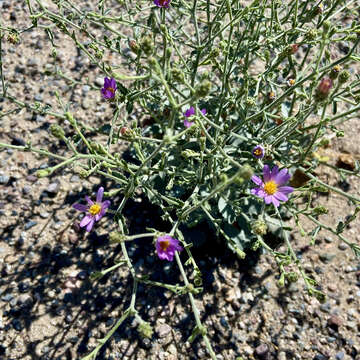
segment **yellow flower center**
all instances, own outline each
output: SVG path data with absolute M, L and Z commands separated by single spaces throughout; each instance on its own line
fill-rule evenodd
M 108 87 L 107 90 L 108 90 L 112 93 L 114 94 L 115 92 L 114 88 L 110 87 Z
M 267 194 L 268 195 L 274 195 L 277 191 L 277 187 L 278 187 L 274 180 L 273 182 L 273 180 L 266 182 L 264 185 L 264 190 Z
M 168 240 L 164 240 L 166 241 L 161 241 L 160 243 L 160 247 L 162 251 L 166 251 L 170 245 L 170 241 Z
M 254 155 L 257 156 L 261 156 L 262 154 L 262 150 L 258 148 L 259 149 L 254 150 Z
M 101 206 L 98 204 L 96 203 L 92 205 L 89 209 L 89 213 L 92 215 L 97 215 L 101 210 Z

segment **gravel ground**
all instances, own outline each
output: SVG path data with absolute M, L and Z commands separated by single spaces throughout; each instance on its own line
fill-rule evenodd
M 79 232 L 77 214 L 70 205 L 98 187 L 99 179 L 90 177 L 85 182 L 68 169 L 53 177 L 38 179 L 33 174 L 38 169 L 52 164 L 47 158 L 8 150 L 0 153 L 0 359 L 79 359 L 95 346 L 97 338 L 104 336 L 128 305 L 132 279 L 124 268 L 95 282 L 88 279 L 91 272 L 111 266 L 120 254 L 120 248 L 108 243 L 107 234 L 113 227 L 104 219 L 91 235 Z M 192 236 L 206 238 L 206 245 L 195 247 L 194 254 L 203 273 L 204 292 L 195 299 L 219 359 L 290 359 L 339 360 L 360 359 L 360 262 L 355 259 L 350 249 L 330 234 L 321 231 L 315 246 L 310 246 L 309 237 L 302 237 L 296 230 L 292 234 L 292 243 L 307 272 L 318 280 L 327 296 L 327 302 L 323 304 L 305 294 L 302 280 L 280 290 L 276 285 L 277 268 L 272 256 L 254 253 L 244 262 L 239 261 L 210 235 L 197 230 Z M 32 103 L 37 101 L 59 110 L 55 94 L 56 89 L 65 101 L 72 101 L 71 109 L 84 124 L 93 127 L 109 122 L 112 111 L 108 104 L 104 103 L 97 88 L 103 84 L 100 74 L 61 34 L 56 41 L 62 44 L 54 60 L 45 33 L 34 30 L 23 35 L 18 46 L 3 42 L 4 75 L 11 84 L 10 93 L 21 101 Z M 169 291 L 139 285 L 137 306 L 144 320 L 149 321 L 155 330 L 152 340 L 139 338 L 135 322 L 130 320 L 121 326 L 99 355 L 97 359 L 208 359 L 200 338 L 190 345 L 187 340 L 195 323 L 186 296 L 176 297 Z M 20 145 L 29 140 L 37 147 L 49 148 L 60 154 L 67 153 L 64 145 L 49 138 L 48 128 L 57 119 L 23 110 L 0 118 L 0 141 Z M 158 261 L 151 246 L 145 241 L 139 240 L 127 246 L 137 271 L 150 274 L 151 279 L 173 283 L 182 281 L 175 265 Z M 324 151 L 334 165 L 343 154 L 360 157 L 360 123 L 358 118 L 341 124 L 346 137 L 332 141 L 331 147 Z M 162 228 L 166 225 L 155 221 L 158 210 L 140 197 L 126 206 L 125 213 L 134 234 L 148 226 Z M 339 195 L 331 194 L 314 200 L 330 209 L 328 215 L 321 216 L 321 222 L 331 225 L 353 212 L 353 208 Z M 19 27 L 30 25 L 21 2 L 0 0 L 1 17 L 6 25 Z M 360 194 L 359 180 L 352 176 L 342 183 L 333 170 L 324 167 L 319 169 L 318 175 L 329 183 L 355 194 Z M 44 75 L 44 70 L 55 66 L 82 83 L 72 87 L 63 78 Z M 360 223 L 358 219 L 343 233 L 350 241 L 360 243 Z M 0 98 L 0 112 L 15 109 L 11 103 Z M 305 231 L 312 230 L 311 224 L 304 220 Z M 111 189 L 112 183 L 101 182 L 106 187 Z

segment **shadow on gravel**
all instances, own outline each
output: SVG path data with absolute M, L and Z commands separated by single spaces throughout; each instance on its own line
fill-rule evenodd
M 38 339 L 27 342 L 26 354 L 33 359 L 64 359 L 80 358 L 93 349 L 97 339 L 103 337 L 115 323 L 129 304 L 132 285 L 132 278 L 124 266 L 98 280 L 90 281 L 90 274 L 111 267 L 121 256 L 120 246 L 110 245 L 107 236 L 98 235 L 96 230 L 87 235 L 70 221 L 69 225 L 78 230 L 76 243 L 66 242 L 68 228 L 63 229 L 52 243 L 40 246 L 38 236 L 28 241 L 34 244 L 27 249 L 18 246 L 15 258 L 1 268 L 1 280 L 4 290 L 1 296 L 3 307 L 4 328 L 6 332 L 13 328 L 22 336 L 29 338 L 28 334 L 34 331 L 32 324 L 47 314 L 56 330 Z M 187 242 L 193 242 L 192 252 L 203 275 L 203 292 L 195 298 L 204 300 L 205 311 L 201 315 L 202 321 L 210 324 L 209 330 L 214 344 L 220 344 L 216 350 L 232 348 L 240 355 L 240 351 L 232 333 L 231 326 L 224 317 L 220 317 L 220 324 L 212 318 L 219 317 L 220 308 L 216 295 L 212 303 L 206 301 L 207 295 L 216 294 L 219 290 L 216 278 L 229 282 L 223 269 L 235 269 L 238 276 L 233 281 L 231 286 L 238 287 L 243 291 L 254 282 L 261 282 L 269 273 L 260 278 L 254 278 L 251 273 L 258 260 L 259 252 L 250 252 L 245 262 L 241 261 L 228 250 L 224 242 L 215 238 L 214 234 L 206 223 L 202 223 L 193 229 L 182 229 Z M 136 305 L 142 318 L 154 327 L 157 319 L 162 318 L 181 334 L 181 342 L 185 342 L 192 333 L 195 323 L 187 295 L 177 297 L 165 289 L 139 284 Z M 149 239 L 140 239 L 126 244 L 137 274 L 148 275 L 151 280 L 174 284 L 182 282 L 176 264 L 160 261 L 154 253 L 154 246 Z M 151 340 L 143 339 L 138 335 L 135 324 L 131 318 L 121 326 L 114 335 L 115 345 L 110 340 L 98 354 L 97 359 L 111 359 L 104 354 L 107 348 L 112 349 L 113 359 L 120 359 L 129 354 L 135 355 L 140 348 L 150 351 L 158 336 L 155 332 Z M 161 220 L 161 210 L 143 198 L 139 201 L 128 201 L 123 213 L 127 220 L 130 234 L 146 232 L 145 227 L 152 227 L 162 231 L 169 231 L 169 224 Z M 191 345 L 192 350 L 186 354 L 191 359 L 196 359 L 201 344 L 198 336 Z M 71 208 L 72 204 L 82 198 L 84 194 L 65 197 L 64 204 L 55 209 L 53 214 L 65 205 Z M 177 345 L 179 354 L 185 351 L 179 345 L 179 338 L 173 338 L 173 343 Z M 2 236 L 10 234 L 12 229 L 2 229 Z M 29 261 L 29 252 L 40 261 Z M 251 303 L 255 307 L 262 294 Z M 186 255 L 184 251 L 180 256 L 186 261 Z M 177 312 L 179 306 L 187 311 Z M 119 203 L 120 199 L 112 199 L 114 203 Z M 187 267 L 190 277 L 192 268 Z M 70 209 L 74 213 L 74 220 L 78 213 Z M 241 312 L 240 304 L 236 310 Z

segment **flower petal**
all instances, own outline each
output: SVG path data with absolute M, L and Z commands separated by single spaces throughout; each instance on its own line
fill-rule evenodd
M 251 179 L 255 184 L 259 186 L 263 186 L 263 181 L 258 176 L 254 175 L 251 178 Z
M 263 172 L 263 177 L 265 182 L 267 182 L 271 180 L 271 174 L 270 167 L 268 165 L 264 165 Z
M 195 110 L 194 107 L 191 107 L 183 114 L 187 117 L 189 117 L 195 114 Z
M 111 78 L 110 83 L 110 87 L 114 89 L 115 91 L 117 87 L 117 86 L 116 82 L 114 78 Z
M 261 188 L 254 188 L 250 190 L 252 191 L 251 192 L 252 194 L 262 198 L 264 198 L 266 195 L 265 191 Z
M 73 208 L 74 208 L 79 211 L 86 212 L 88 211 L 89 207 L 86 205 L 81 204 L 77 203 L 75 203 L 74 205 L 73 203 Z
M 87 224 L 86 231 L 89 232 L 91 231 L 93 227 L 95 222 L 94 218 L 92 218 L 88 225 Z
M 95 203 L 87 196 L 85 196 L 86 201 L 88 202 L 89 206 L 93 205 Z
M 294 188 L 290 186 L 280 186 L 278 189 L 278 191 L 283 193 L 284 194 L 289 194 L 293 192 L 294 190 Z
M 201 113 L 204 115 L 206 115 L 207 111 L 205 108 L 203 109 L 201 109 Z
M 272 202 L 275 207 L 278 207 L 280 204 L 278 200 L 277 200 L 275 196 L 272 196 Z
M 88 215 L 90 214 L 86 215 L 82 218 L 82 219 L 80 223 L 80 227 L 83 227 L 89 224 L 89 222 L 91 222 L 93 218 L 92 215 Z
M 281 201 L 285 201 L 284 202 L 288 201 L 288 200 L 287 196 L 283 193 L 279 191 L 277 191 L 274 195 L 274 197 L 277 197 L 275 198 Z
M 104 190 L 104 188 L 102 187 L 100 187 L 97 192 L 96 201 L 99 205 L 102 201 Z
M 273 196 L 271 195 L 266 195 L 264 198 L 266 204 L 270 204 L 272 201 Z
M 185 119 L 184 122 L 184 126 L 187 128 L 191 127 L 194 123 L 195 122 L 189 122 L 189 121 Z
M 275 179 L 278 174 L 278 170 L 279 170 L 278 166 L 275 165 L 272 170 L 271 173 L 270 178 L 271 176 L 271 180 Z
M 278 185 L 282 185 L 286 183 L 290 179 L 291 175 L 289 174 L 287 169 L 283 169 L 276 175 L 275 180 L 275 181 Z

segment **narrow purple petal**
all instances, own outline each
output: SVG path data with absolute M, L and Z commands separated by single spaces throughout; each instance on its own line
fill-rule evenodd
M 270 181 L 271 177 L 271 173 L 270 169 L 268 165 L 264 165 L 263 172 L 264 181 L 266 182 Z
M 105 210 L 110 206 L 111 202 L 110 200 L 104 200 L 106 201 L 102 202 L 101 206 L 103 210 L 104 209 Z
M 258 176 L 254 175 L 251 177 L 251 179 L 256 185 L 261 186 L 263 185 L 263 181 Z
M 281 204 L 280 203 L 276 198 L 275 196 L 270 196 L 273 198 L 271 200 L 274 206 L 277 207 Z
M 94 204 L 94 202 L 87 196 L 85 196 L 86 201 L 87 201 L 90 206 Z
M 89 221 L 90 223 L 93 219 L 92 215 L 91 215 L 87 214 L 89 215 L 85 215 L 81 221 L 80 223 L 80 227 L 83 227 L 89 224 Z
M 104 80 L 104 86 L 105 88 L 109 87 L 110 83 L 110 79 L 107 77 L 105 77 Z
M 85 205 L 77 203 L 75 203 L 74 205 L 73 203 L 73 208 L 74 208 L 79 211 L 86 212 L 88 211 L 89 207 Z
M 111 78 L 110 83 L 110 87 L 114 89 L 115 91 L 117 87 L 117 86 L 116 82 L 114 78 Z
M 289 186 L 282 186 L 278 188 L 278 191 L 283 193 L 284 194 L 288 194 L 293 192 L 294 190 L 294 188 Z
M 252 190 L 251 188 L 251 193 L 259 197 L 264 198 L 265 198 L 266 194 L 264 190 L 261 188 L 253 188 Z
M 204 115 L 206 115 L 207 111 L 205 108 L 203 109 L 201 109 L 201 113 Z
M 278 173 L 279 168 L 277 168 L 279 167 L 275 165 L 272 170 L 270 176 L 272 181 L 273 180 L 276 178 L 276 177 Z
M 102 187 L 100 187 L 97 192 L 96 201 L 99 205 L 102 201 L 104 190 L 104 188 Z
M 290 178 L 291 177 L 287 169 L 282 169 L 275 177 L 274 179 L 275 181 L 278 185 L 282 185 L 286 183 Z
M 183 114 L 187 117 L 189 117 L 195 114 L 195 110 L 194 107 L 191 107 Z
M 99 213 L 94 216 L 94 218 L 96 222 L 100 220 L 103 216 L 105 214 L 105 210 L 103 213 L 102 209 Z
M 88 225 L 87 224 L 86 231 L 89 232 L 92 230 L 92 229 L 94 225 L 95 220 L 92 218 Z
M 191 127 L 194 123 L 195 122 L 189 122 L 189 121 L 185 119 L 184 122 L 184 126 L 187 128 Z
M 278 191 L 274 194 L 274 198 L 275 196 L 278 200 L 283 201 L 284 201 L 284 202 L 288 200 L 287 196 L 283 193 L 279 191 Z
M 271 195 L 266 195 L 264 198 L 266 204 L 270 204 L 272 201 L 273 196 Z

